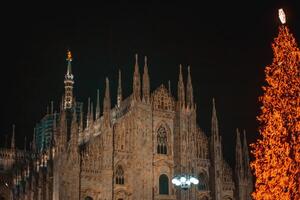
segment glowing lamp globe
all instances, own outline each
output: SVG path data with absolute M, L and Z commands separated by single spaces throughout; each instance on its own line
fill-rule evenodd
M 180 179 L 181 184 L 182 183 L 186 182 L 186 177 L 182 176 Z
M 181 183 L 179 179 L 178 178 L 174 178 L 173 180 L 172 178 L 172 183 L 177 186 L 180 186 Z
M 199 180 L 197 178 L 193 177 L 190 178 L 191 183 L 195 184 L 196 186 L 199 182 Z
M 172 178 L 172 184 L 173 184 L 178 187 L 179 187 L 184 190 L 190 189 L 189 188 L 193 185 L 191 184 L 197 185 L 199 182 L 199 180 L 195 177 L 189 174 L 181 174 L 179 175 L 178 175 Z

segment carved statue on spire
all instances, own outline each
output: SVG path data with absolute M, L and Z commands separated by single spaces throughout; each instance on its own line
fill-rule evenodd
M 66 59 L 68 62 L 67 69 L 67 73 L 66 73 L 64 82 L 65 86 L 64 103 L 64 109 L 68 109 L 72 108 L 73 104 L 73 85 L 74 83 L 71 64 L 72 60 L 72 56 L 70 51 L 68 49 L 67 55 L 67 59 Z
M 67 59 L 68 61 L 72 61 L 72 55 L 70 50 L 68 50 L 67 53 Z

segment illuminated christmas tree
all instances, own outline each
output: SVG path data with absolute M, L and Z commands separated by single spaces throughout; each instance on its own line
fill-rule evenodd
M 253 150 L 252 152 L 255 158 L 251 165 L 256 177 L 255 190 L 252 197 L 257 200 L 289 200 L 300 199 L 300 69 L 300 52 L 297 46 L 295 39 L 285 24 L 285 14 L 281 8 L 279 11 L 279 17 L 282 23 L 279 28 L 279 35 L 275 39 L 272 45 L 274 56 L 272 64 L 265 68 L 265 72 L 267 85 L 263 87 L 264 94 L 260 98 L 260 102 L 262 103 L 261 112 L 258 118 L 260 125 L 259 131 L 261 138 L 254 144 L 252 144 Z

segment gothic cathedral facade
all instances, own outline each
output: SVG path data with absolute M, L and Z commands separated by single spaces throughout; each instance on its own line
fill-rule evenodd
M 150 80 L 148 69 L 147 59 L 145 58 L 142 76 L 139 68 L 138 59 L 136 54 L 133 77 L 133 93 L 126 98 L 122 96 L 121 75 L 119 71 L 119 79 L 116 106 L 111 106 L 109 79 L 105 81 L 106 87 L 104 93 L 103 108 L 100 110 L 99 91 L 97 93 L 97 102 L 94 110 L 92 103 L 88 102 L 88 111 L 86 115 L 76 113 L 74 108 L 76 103 L 73 93 L 73 86 L 74 82 L 71 65 L 72 58 L 70 52 L 67 59 L 68 69 L 65 78 L 65 92 L 58 119 L 54 120 L 53 135 L 50 148 L 42 152 L 24 166 L 28 173 L 22 190 L 20 189 L 16 192 L 17 185 L 13 188 L 15 199 L 54 200 L 77 200 L 81 199 L 106 200 L 236 200 L 250 200 L 253 186 L 249 162 L 248 148 L 245 135 L 242 143 L 237 129 L 236 152 L 236 162 L 234 171 L 224 159 L 222 153 L 222 138 L 219 132 L 217 114 L 214 99 L 212 105 L 211 133 L 209 135 L 203 132 L 196 122 L 197 110 L 194 100 L 191 74 L 189 67 L 186 84 L 184 84 L 181 65 L 179 71 L 179 76 L 177 88 L 177 98 L 173 97 L 170 88 L 162 85 L 150 92 Z M 199 184 L 193 186 L 187 190 L 182 190 L 172 184 L 172 176 L 182 173 L 191 173 L 199 179 Z

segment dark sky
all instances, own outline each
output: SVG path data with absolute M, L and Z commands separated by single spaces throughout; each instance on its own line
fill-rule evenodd
M 1 103 L 0 140 L 3 147 L 6 135 L 11 133 L 11 124 L 16 124 L 17 147 L 23 148 L 23 139 L 26 134 L 31 139 L 35 123 L 45 114 L 47 106 L 53 99 L 57 109 L 63 90 L 63 80 L 66 69 L 66 50 L 70 48 L 73 54 L 73 70 L 75 77 L 75 94 L 78 100 L 86 103 L 89 95 L 95 101 L 96 89 L 99 88 L 103 97 L 104 80 L 106 76 L 110 77 L 113 106 L 116 101 L 117 68 L 122 69 L 124 97 L 132 91 L 132 77 L 135 52 L 140 55 L 140 66 L 142 70 L 144 55 L 148 56 L 150 78 L 152 90 L 171 79 L 173 94 L 177 95 L 178 65 L 183 63 L 184 75 L 186 81 L 187 65 L 191 65 L 192 79 L 198 110 L 197 120 L 203 130 L 210 135 L 211 101 L 215 96 L 221 136 L 223 136 L 225 157 L 232 161 L 234 148 L 236 127 L 247 130 L 249 141 L 253 142 L 257 136 L 257 125 L 256 116 L 259 110 L 258 96 L 262 94 L 261 87 L 264 83 L 264 67 L 272 61 L 271 43 L 277 34 L 279 22 L 276 9 L 283 7 L 286 11 L 288 24 L 298 41 L 300 37 L 300 4 L 295 1 L 238 1 L 241 3 L 204 3 L 200 0 L 198 6 L 181 2 L 183 4 L 136 4 L 124 3 L 105 5 L 56 5 L 34 6 L 17 4 L 4 7 L 0 15 L 1 31 L 1 77 L 0 81 Z

